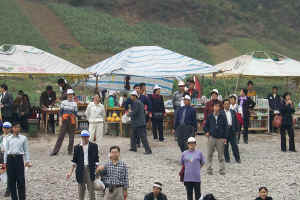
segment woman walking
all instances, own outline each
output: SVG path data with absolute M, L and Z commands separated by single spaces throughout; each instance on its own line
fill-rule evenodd
M 293 118 L 293 113 L 295 113 L 294 105 L 291 99 L 291 94 L 287 92 L 283 95 L 283 99 L 284 99 L 280 107 L 280 112 L 282 116 L 282 124 L 280 129 L 281 139 L 281 151 L 286 152 L 286 131 L 288 132 L 289 140 L 289 151 L 294 152 L 296 152 L 294 138 Z
M 95 143 L 99 145 L 100 142 L 103 136 L 104 122 L 105 117 L 106 115 L 104 106 L 100 103 L 100 99 L 101 99 L 99 94 L 95 94 L 93 102 L 90 103 L 87 108 L 85 114 L 88 120 L 89 124 L 89 131 L 91 135 L 90 136 L 90 141 Z
M 163 119 L 166 113 L 165 112 L 164 102 L 163 98 L 160 94 L 160 89 L 161 89 L 158 85 L 154 85 L 156 86 L 153 89 L 153 94 L 149 96 L 150 102 L 151 100 L 152 110 L 150 111 L 152 114 L 152 128 L 153 136 L 155 140 L 157 139 L 162 142 L 164 141 L 163 128 Z M 157 131 L 159 132 L 159 137 L 158 139 Z

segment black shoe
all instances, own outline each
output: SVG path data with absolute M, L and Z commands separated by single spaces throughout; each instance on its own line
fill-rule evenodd
M 4 195 L 4 197 L 9 197 L 10 195 L 10 193 L 7 189 Z
M 281 150 L 282 152 L 286 152 L 286 150 Z
M 164 142 L 164 139 L 159 139 L 160 142 Z
M 223 172 L 219 172 L 220 175 L 225 175 L 227 173 Z
M 148 151 L 150 152 L 145 152 L 144 155 L 148 155 L 152 154 L 152 151 Z
M 138 151 L 135 149 L 129 149 L 129 151 L 136 152 Z
M 58 154 L 53 152 L 49 155 L 52 156 L 56 156 Z
M 230 163 L 230 160 L 225 160 L 226 163 Z
M 235 161 L 239 164 L 241 164 L 241 160 L 239 160 Z
M 295 150 L 288 150 L 291 152 L 298 152 Z

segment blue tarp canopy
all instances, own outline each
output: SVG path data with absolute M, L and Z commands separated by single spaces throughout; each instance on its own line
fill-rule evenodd
M 123 51 L 92 66 L 87 69 L 90 72 L 100 77 L 99 78 L 98 83 L 100 88 L 101 87 L 114 90 L 119 90 L 124 89 L 124 76 L 129 75 L 131 84 L 138 82 L 145 82 L 148 87 L 153 87 L 154 84 L 159 84 L 163 91 L 161 92 L 171 94 L 172 90 L 172 82 L 173 78 L 182 79 L 187 75 L 194 74 L 203 74 L 212 73 L 218 71 L 215 67 L 211 65 L 163 48 L 156 46 L 140 46 L 138 47 L 133 47 Z M 90 84 L 95 84 L 96 79 L 92 79 L 87 82 Z

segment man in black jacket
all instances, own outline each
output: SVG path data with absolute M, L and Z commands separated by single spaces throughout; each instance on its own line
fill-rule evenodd
M 208 139 L 208 145 L 207 143 L 208 148 L 207 163 L 208 166 L 207 171 L 209 175 L 213 174 L 212 164 L 213 154 L 215 150 L 216 149 L 218 153 L 219 165 L 220 167 L 219 172 L 221 175 L 225 175 L 224 151 L 224 146 L 227 142 L 227 137 L 228 139 L 227 132 L 228 126 L 226 117 L 222 114 L 220 114 L 220 111 L 222 106 L 220 102 L 215 102 L 213 108 L 214 109 L 213 113 L 209 115 L 205 124 L 204 130 Z
M 13 107 L 13 98 L 11 94 L 9 93 L 8 92 L 8 88 L 6 84 L 2 84 L 0 87 L 1 97 L 0 105 L 2 118 L 2 121 L 5 121 L 12 122 L 13 115 L 12 111 L 13 113 L 12 105 Z
M 188 149 L 187 142 L 189 137 L 195 137 L 195 133 L 197 130 L 196 110 L 190 105 L 191 97 L 187 95 L 185 95 L 184 100 L 184 107 L 181 107 L 179 111 L 177 113 L 175 124 L 175 135 L 177 139 L 178 145 L 180 148 L 181 152 L 183 152 Z
M 223 102 L 224 110 L 220 111 L 222 112 L 220 113 L 226 117 L 228 126 L 227 127 L 227 133 L 228 139 L 227 137 L 227 142 L 225 145 L 224 155 L 225 159 L 226 162 L 230 162 L 229 147 L 229 142 L 231 145 L 233 154 L 237 163 L 238 163 L 242 162 L 240 160 L 239 150 L 236 139 L 236 134 L 238 130 L 238 123 L 235 111 L 230 109 L 230 103 L 228 99 L 225 99 Z
M 273 86 L 272 90 L 272 94 L 269 94 L 267 98 L 269 102 L 270 111 L 269 115 L 270 114 L 269 128 L 271 133 L 274 132 L 275 132 L 275 128 L 272 125 L 272 124 L 274 117 L 274 112 L 279 111 L 281 103 L 281 98 L 278 94 L 278 88 L 275 86 Z
M 85 195 L 86 185 L 89 193 L 89 199 L 91 200 L 95 200 L 94 182 L 95 178 L 96 166 L 97 166 L 99 162 L 98 149 L 98 145 L 89 141 L 90 134 L 87 130 L 83 130 L 81 133 L 82 142 L 74 147 L 73 161 L 73 165 L 70 172 L 66 175 L 68 180 L 71 176 L 75 168 L 76 168 L 76 179 L 78 183 L 79 200 L 83 200 L 85 199 Z
M 161 192 L 162 190 L 162 184 L 159 182 L 154 182 L 153 187 L 153 191 L 150 193 L 146 195 L 145 194 L 144 200 L 167 200 L 167 196 Z

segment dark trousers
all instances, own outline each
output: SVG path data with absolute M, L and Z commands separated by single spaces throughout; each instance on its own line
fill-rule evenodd
M 25 192 L 25 181 L 24 166 L 23 155 L 13 156 L 8 155 L 7 160 L 7 168 L 8 184 L 9 190 L 11 193 L 11 199 L 14 200 L 24 200 L 26 199 Z
M 237 137 L 235 131 L 234 133 L 230 127 L 229 134 L 228 140 L 226 145 L 225 143 L 224 156 L 226 161 L 230 161 L 229 147 L 229 143 L 230 143 L 232 150 L 234 156 L 236 161 L 240 161 L 240 157 L 239 150 L 237 143 Z
M 54 154 L 57 154 L 59 151 L 63 142 L 64 138 L 67 132 L 69 136 L 69 138 L 68 153 L 71 154 L 73 150 L 74 140 L 74 133 L 75 125 L 72 124 L 70 120 L 71 119 L 66 119 L 68 120 L 63 120 L 61 130 L 60 128 L 60 133 L 57 140 L 56 144 L 53 151 Z
M 199 200 L 201 196 L 201 183 L 199 182 L 184 182 L 185 188 L 186 186 L 187 196 L 187 200 L 193 200 L 193 190 L 195 193 L 195 200 Z
M 145 152 L 151 152 L 151 148 L 150 147 L 147 139 L 146 128 L 147 127 L 143 126 L 141 127 L 132 127 L 133 131 L 132 130 L 131 141 L 131 149 L 136 150 L 137 150 L 137 135 L 140 138 L 143 145 L 145 149 Z
M 190 125 L 181 125 L 177 127 L 176 130 L 175 136 L 177 137 L 177 142 L 179 147 L 181 151 L 182 152 L 183 152 L 188 149 L 187 142 L 188 138 L 191 137 L 195 137 L 194 128 Z
M 282 151 L 286 151 L 286 131 L 288 132 L 289 140 L 289 149 L 290 151 L 294 151 L 295 150 L 294 135 L 294 131 L 293 126 L 282 126 L 280 130 L 281 138 L 281 149 Z
M 154 139 L 158 139 L 158 137 L 157 130 L 159 133 L 159 140 L 162 141 L 164 140 L 163 129 L 163 119 L 152 118 L 152 129 L 153 137 Z
M 243 137 L 244 143 L 248 143 L 248 134 L 249 120 L 249 116 L 245 116 L 243 119 L 243 129 L 244 127 L 243 132 Z

